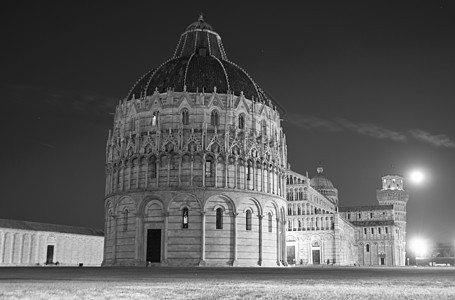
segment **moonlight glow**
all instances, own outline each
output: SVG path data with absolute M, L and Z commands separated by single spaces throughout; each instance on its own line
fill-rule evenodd
M 412 172 L 411 171 L 410 177 L 411 181 L 415 183 L 419 183 L 423 181 L 424 177 L 423 173 L 421 171 L 417 170 Z

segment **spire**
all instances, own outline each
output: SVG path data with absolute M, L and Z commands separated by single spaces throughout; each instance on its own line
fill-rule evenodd
M 198 20 L 200 22 L 204 22 L 203 16 L 203 12 L 201 12 L 199 17 Z
M 317 169 L 317 173 L 320 174 L 323 172 L 323 169 L 321 161 L 319 161 Z

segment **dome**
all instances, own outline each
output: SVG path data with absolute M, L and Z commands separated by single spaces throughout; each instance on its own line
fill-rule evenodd
M 139 98 L 151 95 L 156 91 L 161 92 L 165 92 L 170 89 L 181 92 L 183 91 L 192 92 L 205 92 L 210 93 L 214 92 L 227 94 L 232 93 L 238 96 L 243 93 L 246 98 L 257 101 L 267 101 L 267 104 L 271 104 L 268 96 L 266 95 L 246 72 L 246 71 L 234 63 L 228 60 L 220 36 L 215 32 L 209 24 L 204 21 L 201 14 L 198 20 L 187 27 L 185 32 L 181 35 L 174 54 L 172 58 L 159 66 L 151 70 L 138 80 L 128 94 L 127 99 Z
M 317 175 L 312 178 L 310 182 L 311 187 L 315 188 L 316 190 L 323 189 L 334 189 L 334 187 L 331 181 L 325 177 L 322 173 L 323 173 L 323 169 L 322 167 L 318 167 L 317 170 Z

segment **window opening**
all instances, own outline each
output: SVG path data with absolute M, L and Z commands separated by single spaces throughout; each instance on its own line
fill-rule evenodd
M 252 214 L 250 210 L 247 210 L 246 213 L 246 230 L 248 231 L 252 230 Z
M 216 211 L 216 229 L 223 229 L 223 212 L 222 208 L 217 208 Z
M 186 208 L 183 208 L 182 213 L 182 228 L 188 228 L 188 222 L 189 212 L 188 208 L 184 207 Z

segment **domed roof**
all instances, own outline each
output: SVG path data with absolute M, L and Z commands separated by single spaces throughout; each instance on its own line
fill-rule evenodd
M 207 23 L 203 20 L 203 16 L 202 13 L 197 21 L 189 25 L 186 29 L 186 31 L 188 31 L 196 29 L 200 29 L 213 30 L 213 28 Z
M 313 177 L 310 181 L 310 185 L 317 190 L 320 189 L 334 189 L 334 187 L 331 181 L 325 177 L 322 173 L 323 173 L 323 169 L 322 167 L 318 167 L 317 170 L 317 175 Z
M 228 60 L 220 36 L 215 32 L 209 24 L 204 21 L 201 14 L 198 20 L 187 27 L 185 32 L 181 35 L 173 57 L 156 68 L 151 70 L 138 80 L 129 93 L 127 99 L 138 98 L 153 94 L 156 89 L 159 92 L 164 92 L 171 88 L 175 91 L 204 92 L 232 93 L 236 95 L 243 93 L 246 98 L 258 101 L 266 101 L 270 105 L 271 103 L 268 96 L 259 87 L 246 72 L 246 71 L 234 63 Z

